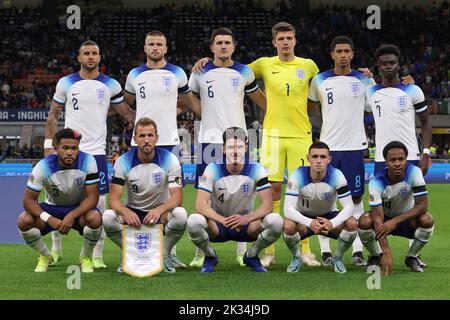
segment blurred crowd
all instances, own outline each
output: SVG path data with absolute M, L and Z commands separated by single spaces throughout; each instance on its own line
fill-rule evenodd
M 0 33 L 2 48 L 0 52 L 0 108 L 23 108 L 36 109 L 49 108 L 57 80 L 61 77 L 79 69 L 76 57 L 79 44 L 88 38 L 100 43 L 102 58 L 100 70 L 115 78 L 124 86 L 129 71 L 146 60 L 142 47 L 144 33 L 152 29 L 158 29 L 166 33 L 168 41 L 167 60 L 184 68 L 188 75 L 195 60 L 205 56 L 211 56 L 208 43 L 210 34 L 215 25 L 230 26 L 237 36 L 237 48 L 234 59 L 247 64 L 260 56 L 276 54 L 271 42 L 270 28 L 274 23 L 284 20 L 296 24 L 298 44 L 296 54 L 303 57 L 312 58 L 323 71 L 333 65 L 328 53 L 330 40 L 338 34 L 350 35 L 356 46 L 354 67 L 368 67 L 377 75 L 374 59 L 375 49 L 382 43 L 395 43 L 402 50 L 401 73 L 412 75 L 415 81 L 423 90 L 429 102 L 430 113 L 449 112 L 440 109 L 436 99 L 448 99 L 450 83 L 450 34 L 443 30 L 449 30 L 449 5 L 447 1 L 436 1 L 425 7 L 398 6 L 389 4 L 381 8 L 382 20 L 381 30 L 368 30 L 365 25 L 368 15 L 365 8 L 357 9 L 353 7 L 320 5 L 310 8 L 310 13 L 302 16 L 295 15 L 296 9 L 291 1 L 280 0 L 271 8 L 265 8 L 261 0 L 215 0 L 203 6 L 194 1 L 177 8 L 176 4 L 156 6 L 150 9 L 121 9 L 117 11 L 94 9 L 82 12 L 81 30 L 68 31 L 66 25 L 67 15 L 64 10 L 58 17 L 47 17 L 40 8 L 19 10 L 15 8 L 0 9 Z M 120 153 L 130 144 L 130 126 L 113 116 L 110 122 L 110 149 Z M 245 101 L 245 110 L 248 127 L 255 121 L 262 122 L 262 116 L 250 101 Z M 178 117 L 179 127 L 194 133 L 193 114 L 185 113 Z M 366 130 L 370 136 L 372 129 Z

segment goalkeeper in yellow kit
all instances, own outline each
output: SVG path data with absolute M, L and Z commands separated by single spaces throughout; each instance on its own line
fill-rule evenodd
M 308 114 L 308 93 L 310 81 L 319 71 L 315 63 L 310 59 L 295 57 L 294 50 L 296 44 L 295 29 L 290 23 L 280 22 L 272 27 L 272 43 L 277 50 L 278 55 L 273 57 L 263 57 L 249 64 L 257 78 L 263 79 L 267 101 L 267 110 L 264 118 L 261 162 L 269 170 L 268 176 L 271 183 L 274 202 L 274 212 L 280 212 L 281 189 L 286 167 L 289 175 L 300 166 L 308 164 L 306 156 L 309 147 L 312 143 L 312 129 Z M 321 266 L 311 252 L 308 238 L 301 242 L 302 259 L 306 265 L 313 266 Z M 273 245 L 266 250 L 266 255 L 260 260 L 265 267 L 274 262 L 275 249 Z

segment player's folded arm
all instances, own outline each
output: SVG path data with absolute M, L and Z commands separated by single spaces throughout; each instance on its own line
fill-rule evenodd
M 344 186 L 337 190 L 338 196 L 339 201 L 343 208 L 342 209 L 336 217 L 330 220 L 333 229 L 335 228 L 346 221 L 350 218 L 352 217 L 354 210 L 354 206 L 350 191 L 346 192 L 344 191 L 348 190 L 348 186 Z
M 311 227 L 312 219 L 304 215 L 296 209 L 297 202 L 298 198 L 298 193 L 297 195 L 290 193 L 286 193 L 284 201 L 284 209 L 285 217 L 291 220 L 304 225 L 308 227 Z

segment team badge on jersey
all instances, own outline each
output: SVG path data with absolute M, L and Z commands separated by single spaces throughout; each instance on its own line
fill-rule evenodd
M 321 199 L 326 201 L 331 199 L 333 196 L 332 192 L 325 192 L 321 193 L 320 197 Z
M 241 189 L 243 193 L 247 193 L 250 192 L 250 183 L 244 183 L 241 187 Z
M 161 183 L 163 179 L 163 177 L 162 172 L 156 172 L 158 173 L 153 173 L 152 176 L 153 182 L 156 184 L 161 184 Z
M 106 96 L 106 90 L 101 88 L 97 88 L 99 89 L 96 89 L 96 94 L 99 104 L 103 104 L 105 100 Z
M 83 177 L 79 177 L 74 180 L 76 181 L 74 181 L 76 186 L 81 186 L 83 183 Z
M 169 91 L 171 87 L 173 82 L 171 77 L 163 77 L 162 80 L 163 80 L 163 84 L 166 89 L 167 93 Z
M 408 196 L 408 189 L 405 187 L 404 187 L 400 189 L 398 193 L 402 198 L 407 198 Z
M 360 91 L 360 83 L 355 81 L 351 81 L 353 82 L 350 82 L 350 85 L 351 93 L 356 96 Z
M 135 246 L 139 253 L 144 253 L 148 250 L 149 250 L 151 242 L 151 238 L 150 233 L 136 233 L 135 236 Z
M 237 91 L 239 87 L 240 82 L 240 78 L 238 77 L 231 77 L 230 80 L 232 88 L 234 92 L 238 92 Z
M 398 96 L 397 99 L 398 106 L 402 109 L 406 108 L 407 104 L 407 96 L 405 95 L 401 95 L 403 96 Z
M 303 79 L 305 78 L 305 74 L 304 70 L 299 68 L 299 69 L 296 70 L 297 76 L 298 78 Z

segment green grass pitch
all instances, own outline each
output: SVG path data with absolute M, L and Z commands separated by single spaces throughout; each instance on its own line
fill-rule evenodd
M 435 218 L 435 232 L 430 242 L 421 253 L 423 258 L 429 265 L 423 274 L 414 274 L 403 263 L 408 244 L 406 239 L 389 237 L 394 256 L 394 275 L 381 278 L 381 290 L 368 290 L 367 285 L 368 275 L 363 268 L 358 268 L 351 265 L 349 251 L 344 258 L 349 273 L 342 275 L 336 274 L 329 268 L 320 267 L 314 268 L 303 266 L 299 273 L 287 274 L 286 269 L 290 259 L 290 255 L 281 238 L 276 242 L 276 262 L 266 274 L 258 274 L 247 268 L 240 267 L 235 260 L 236 243 L 214 244 L 219 257 L 219 263 L 214 274 L 201 274 L 197 268 L 180 269 L 174 274 L 161 273 L 153 277 L 141 279 L 116 273 L 116 269 L 120 262 L 120 251 L 109 239 L 105 242 L 104 259 L 108 267 L 91 274 L 82 274 L 80 290 L 69 290 L 66 285 L 69 274 L 65 273 L 69 265 L 77 264 L 82 238 L 73 230 L 63 238 L 63 260 L 58 266 L 50 268 L 47 273 L 39 274 L 32 272 L 36 264 L 37 253 L 25 245 L 0 245 L 0 281 L 2 289 L 0 299 L 173 299 L 359 299 L 450 299 L 450 263 L 449 252 L 450 224 L 448 200 L 450 193 L 450 185 L 429 185 L 429 210 Z M 177 247 L 178 256 L 187 264 L 194 255 L 194 247 L 185 234 Z M 195 193 L 193 188 L 190 184 L 184 190 L 184 205 L 189 213 L 193 212 Z M 314 237 L 311 240 L 312 251 L 319 255 L 318 239 Z M 47 245 L 51 245 L 51 238 L 49 234 L 46 238 Z M 332 241 L 333 248 L 336 241 Z

